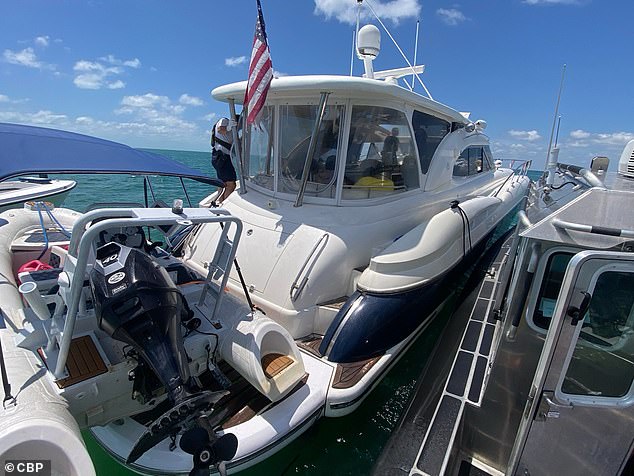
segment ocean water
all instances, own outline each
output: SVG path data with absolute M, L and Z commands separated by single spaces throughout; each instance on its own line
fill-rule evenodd
M 335 476 L 368 474 L 404 410 L 419 373 L 423 368 L 455 304 L 454 298 L 388 374 L 369 395 L 357 411 L 345 417 L 333 419 L 323 418 L 296 440 L 270 458 L 240 473 L 245 476 L 278 475 L 324 475 Z M 113 175 L 73 176 L 79 185 L 67 196 L 64 206 L 81 211 L 95 202 L 124 201 L 142 204 L 144 199 L 142 178 Z M 124 475 L 137 474 L 122 466 L 105 452 L 86 431 L 84 438 L 99 476 Z M 153 150 L 173 159 L 215 176 L 210 160 L 210 153 L 163 150 Z M 152 182 L 156 198 L 171 204 L 174 198 L 186 199 L 178 179 L 155 177 Z M 191 181 L 186 181 L 187 190 L 194 205 L 213 191 L 213 187 Z

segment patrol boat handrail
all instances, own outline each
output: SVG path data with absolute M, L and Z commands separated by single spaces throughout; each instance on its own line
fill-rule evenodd
M 553 226 L 557 228 L 595 234 L 619 237 L 634 238 L 634 230 L 622 229 L 607 227 L 589 225 L 565 221 L 555 217 L 552 221 Z

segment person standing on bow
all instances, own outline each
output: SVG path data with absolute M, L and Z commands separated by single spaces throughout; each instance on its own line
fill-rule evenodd
M 230 152 L 233 141 L 233 137 L 229 129 L 233 125 L 228 119 L 223 117 L 217 121 L 212 130 L 211 142 L 212 154 L 212 165 L 216 171 L 217 177 L 224 182 L 224 188 L 222 193 L 217 200 L 218 205 L 222 204 L 225 199 L 235 190 L 237 178 L 235 169 L 231 161 Z

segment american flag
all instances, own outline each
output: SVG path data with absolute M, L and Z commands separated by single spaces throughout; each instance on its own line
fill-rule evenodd
M 257 6 L 258 14 L 254 36 L 253 47 L 250 63 L 248 83 L 245 95 L 244 103 L 248 110 L 247 125 L 254 123 L 264 104 L 273 75 L 272 65 L 267 40 L 264 20 L 261 7 L 260 0 L 257 0 Z

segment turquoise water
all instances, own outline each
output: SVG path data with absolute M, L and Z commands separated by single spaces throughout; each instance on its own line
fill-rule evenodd
M 268 475 L 324 475 L 335 476 L 368 474 L 404 410 L 416 380 L 432 350 L 453 305 L 453 300 L 445 311 L 439 315 L 426 331 L 371 393 L 358 410 L 349 416 L 335 419 L 323 418 L 291 444 L 267 460 L 241 473 L 245 476 Z M 143 203 L 143 178 L 111 175 L 72 176 L 79 184 L 66 198 L 65 206 L 82 211 L 91 204 L 97 202 L 125 201 Z M 85 432 L 84 437 L 99 476 L 136 474 L 121 466 L 96 444 L 89 434 Z M 180 151 L 156 150 L 155 151 L 214 176 L 209 153 Z M 175 197 L 186 200 L 179 181 L 171 178 L 155 177 L 152 182 L 156 197 L 170 204 Z M 194 204 L 213 191 L 213 187 L 187 180 L 187 189 Z

